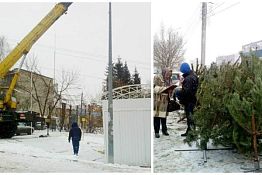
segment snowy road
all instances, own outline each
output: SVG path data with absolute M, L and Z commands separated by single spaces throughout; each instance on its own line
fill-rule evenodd
M 31 173 L 60 172 L 66 173 L 81 172 L 91 172 L 95 173 L 112 172 L 150 172 L 150 168 L 144 168 L 124 165 L 112 164 L 108 164 L 104 163 L 104 139 L 102 134 L 89 134 L 85 133 L 80 143 L 79 155 L 77 161 L 72 154 L 72 147 L 71 143 L 68 143 L 68 132 L 50 132 L 50 136 L 39 138 L 40 135 L 46 135 L 46 131 L 36 131 L 31 135 L 16 136 L 10 139 L 0 139 L 0 172 L 25 172 Z
M 254 168 L 252 161 L 238 154 L 231 150 L 223 150 L 207 151 L 207 163 L 204 163 L 203 155 L 203 151 L 174 151 L 177 150 L 197 149 L 196 145 L 189 146 L 183 142 L 184 137 L 179 136 L 186 131 L 186 122 L 184 121 L 181 123 L 176 123 L 179 119 L 179 114 L 175 113 L 168 116 L 167 121 L 167 125 L 170 136 L 163 136 L 161 133 L 159 139 L 154 138 L 154 172 L 175 172 L 179 173 L 183 172 L 188 173 L 211 173 L 215 172 L 220 173 L 239 173 L 243 172 L 242 167 Z M 214 148 L 210 143 L 207 148 Z

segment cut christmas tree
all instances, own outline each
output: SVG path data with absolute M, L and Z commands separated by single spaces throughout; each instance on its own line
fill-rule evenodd
M 186 141 L 190 144 L 196 141 L 198 146 L 202 149 L 205 149 L 207 142 L 211 142 L 215 145 L 231 146 L 237 149 L 239 153 L 243 153 L 258 160 L 258 155 L 261 150 L 261 143 L 259 142 L 262 132 L 262 61 L 253 55 L 249 56 L 243 56 L 241 53 L 242 62 L 240 63 L 230 64 L 230 63 L 219 66 L 212 64 L 210 68 L 203 71 L 199 76 L 199 88 L 197 94 L 198 103 L 194 115 L 194 120 L 197 127 L 195 131 L 188 135 Z

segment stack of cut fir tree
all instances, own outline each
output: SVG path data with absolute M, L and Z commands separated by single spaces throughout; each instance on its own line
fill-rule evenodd
M 205 150 L 206 146 L 206 143 L 211 141 L 215 145 L 232 146 L 237 149 L 240 153 L 244 153 L 248 155 L 258 157 L 258 154 L 261 150 L 261 144 L 259 139 L 262 137 L 262 60 L 253 55 L 249 56 L 243 56 L 241 53 L 241 63 L 230 64 L 226 64 L 219 66 L 212 64 L 210 68 L 202 70 L 199 76 L 199 88 L 197 93 L 198 103 L 194 114 L 194 118 L 196 126 L 196 130 L 189 135 L 186 140 L 190 144 L 196 140 L 198 146 Z

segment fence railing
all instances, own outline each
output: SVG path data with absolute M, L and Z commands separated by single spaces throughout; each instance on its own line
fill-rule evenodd
M 135 84 L 133 85 L 129 85 L 123 86 L 113 89 L 113 93 L 112 95 L 113 99 L 128 99 L 145 98 L 150 98 L 151 96 L 151 89 L 149 84 Z M 107 100 L 108 98 L 108 92 L 106 92 L 102 94 L 102 100 Z

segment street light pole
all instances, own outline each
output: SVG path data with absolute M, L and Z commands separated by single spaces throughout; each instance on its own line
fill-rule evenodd
M 109 66 L 108 83 L 108 163 L 114 163 L 114 151 L 113 134 L 113 107 L 112 90 L 112 34 L 111 17 L 111 2 L 109 2 Z

